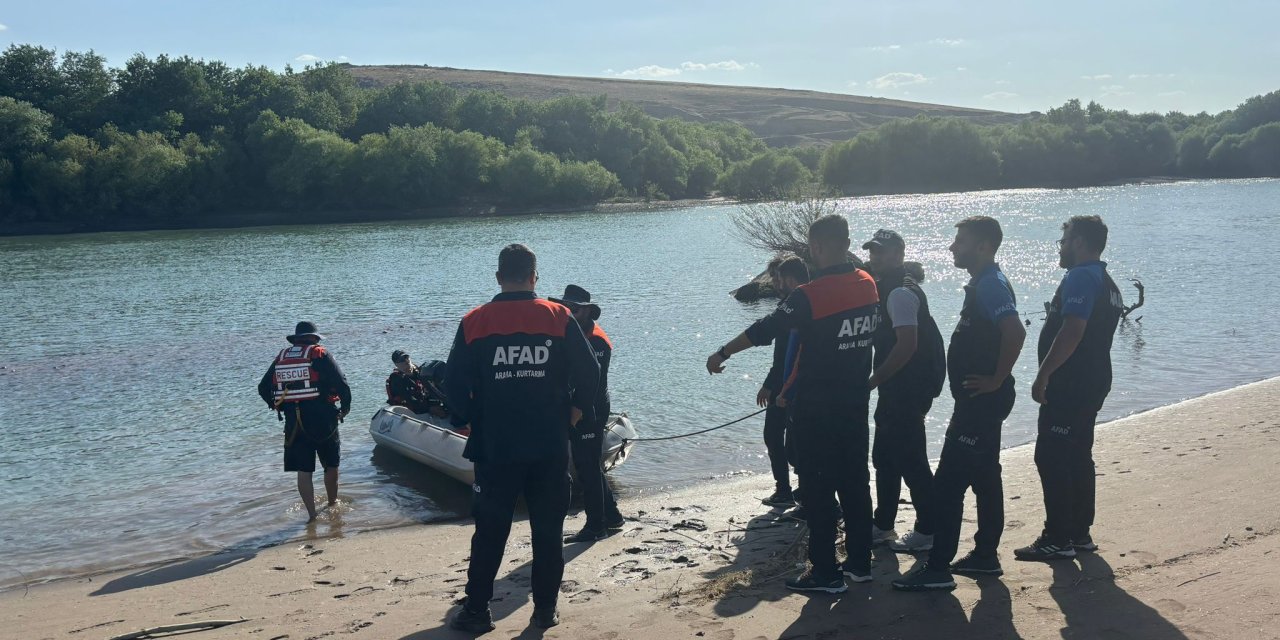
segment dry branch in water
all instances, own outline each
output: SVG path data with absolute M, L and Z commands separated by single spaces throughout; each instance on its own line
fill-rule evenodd
M 839 202 L 818 194 L 811 193 L 771 202 L 760 202 L 743 205 L 731 215 L 735 236 L 749 246 L 774 253 L 792 253 L 808 260 L 807 238 L 809 226 L 820 217 L 839 212 L 840 208 Z

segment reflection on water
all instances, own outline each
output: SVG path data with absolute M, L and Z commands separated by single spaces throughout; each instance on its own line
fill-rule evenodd
M 581 284 L 601 299 L 603 325 L 616 344 L 611 374 L 614 408 L 629 413 L 643 437 L 696 431 L 753 412 L 754 395 L 768 367 L 768 348 L 735 355 L 725 376 L 708 377 L 704 358 L 774 304 L 737 304 L 727 292 L 757 274 L 768 256 L 743 246 L 730 235 L 729 206 L 673 211 L 0 239 L 0 485 L 7 497 L 0 505 L 0 586 L 41 578 L 254 545 L 459 517 L 468 513 L 468 488 L 372 445 L 367 422 L 381 403 L 392 349 L 407 349 L 419 363 L 445 357 L 461 314 L 492 296 L 495 253 L 505 242 L 525 241 L 539 253 L 542 292 L 557 293 L 570 283 Z M 954 326 L 967 274 L 953 267 L 947 250 L 957 221 L 974 213 L 996 216 L 1006 232 L 999 260 L 1012 281 L 1032 332 L 1016 371 L 1020 399 L 1003 431 L 1006 446 L 1035 437 L 1035 407 L 1028 394 L 1043 309 L 1061 277 L 1054 243 L 1069 216 L 1096 212 L 1112 226 L 1106 259 L 1117 282 L 1139 277 L 1149 289 L 1147 304 L 1115 336 L 1115 386 L 1101 417 L 1108 419 L 1280 373 L 1280 335 L 1262 319 L 1275 317 L 1280 281 L 1274 274 L 1274 239 L 1280 236 L 1280 181 L 1256 180 L 1070 190 L 1030 190 L 858 198 L 840 202 L 857 239 L 891 227 L 906 237 L 908 258 L 924 263 L 930 304 L 944 333 Z M 352 382 L 355 410 L 342 427 L 341 506 L 306 528 L 292 475 L 281 472 L 281 427 L 255 394 L 255 384 L 296 320 L 314 320 Z M 759 418 L 693 439 L 639 444 L 626 465 L 610 476 L 620 495 L 745 470 L 766 472 Z M 932 456 L 938 454 L 951 402 L 938 399 L 927 421 Z M 1245 314 L 1221 313 L 1224 287 L 1237 284 L 1249 299 Z M 1196 263 L 1195 256 L 1215 256 L 1220 265 Z

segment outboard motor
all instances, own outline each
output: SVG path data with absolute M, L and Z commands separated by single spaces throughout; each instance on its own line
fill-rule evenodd
M 434 360 L 419 366 L 417 377 L 424 384 L 429 396 L 447 409 L 448 405 L 444 389 L 446 362 Z

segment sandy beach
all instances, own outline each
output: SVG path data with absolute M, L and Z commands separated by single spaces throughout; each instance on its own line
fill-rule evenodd
M 1041 497 L 1030 445 L 1003 452 L 1007 522 L 1001 553 L 1006 575 L 977 581 L 958 576 L 954 593 L 893 593 L 888 582 L 911 567 L 914 558 L 877 550 L 873 584 L 852 586 L 843 596 L 813 597 L 786 592 L 782 582 L 803 558 L 803 528 L 758 503 L 772 488 L 767 475 L 730 478 L 671 492 L 649 494 L 623 504 L 631 519 L 622 533 L 595 544 L 567 547 L 560 626 L 545 632 L 547 638 L 1160 638 L 1280 638 L 1280 515 L 1274 459 L 1280 451 L 1280 377 L 1100 425 L 1097 436 L 1098 516 L 1093 535 L 1101 550 L 1049 565 L 1013 561 L 1012 550 L 1036 537 L 1042 521 Z M 106 638 L 147 627 L 217 619 L 244 622 L 183 637 L 213 639 L 424 638 L 466 637 L 444 627 L 464 587 L 470 526 L 462 523 L 409 527 L 245 552 L 230 552 L 154 567 L 0 592 L 0 638 Z M 499 629 L 485 637 L 541 637 L 545 633 L 529 626 L 529 528 L 522 521 L 514 528 L 493 606 Z M 968 548 L 974 522 L 970 497 L 961 552 Z M 898 532 L 907 530 L 913 514 L 907 505 L 899 515 Z M 581 513 L 565 524 L 570 532 L 581 525 Z

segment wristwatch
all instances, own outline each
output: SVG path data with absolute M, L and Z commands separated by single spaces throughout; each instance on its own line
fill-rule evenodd
M 717 354 L 724 360 L 728 360 L 731 356 L 725 352 L 723 346 L 718 349 Z

